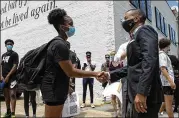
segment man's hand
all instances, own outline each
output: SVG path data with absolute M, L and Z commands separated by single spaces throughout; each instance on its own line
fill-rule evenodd
M 99 82 L 104 83 L 108 81 L 109 80 L 109 76 L 107 72 L 101 71 L 103 72 L 99 72 L 96 78 Z
M 8 76 L 7 75 L 4 81 L 6 83 L 8 83 L 10 77 Z
M 3 81 L 4 80 L 3 76 L 1 76 L 0 81 Z
M 176 86 L 174 82 L 172 82 L 174 81 L 170 82 L 170 85 L 172 89 L 176 89 Z
M 135 97 L 134 103 L 136 111 L 139 113 L 142 112 L 142 113 L 146 113 L 147 111 L 147 107 L 146 103 L 147 97 L 141 94 L 137 94 Z

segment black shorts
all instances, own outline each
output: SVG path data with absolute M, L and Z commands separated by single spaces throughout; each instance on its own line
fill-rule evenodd
M 67 95 L 69 94 L 62 94 L 62 93 L 60 90 L 59 92 L 49 91 L 48 92 L 41 89 L 42 95 L 43 100 L 46 105 L 50 106 L 54 106 L 63 105 L 65 102 L 67 98 Z
M 164 95 L 174 95 L 174 89 L 173 89 L 169 86 L 163 86 L 163 89 Z
M 48 102 L 44 101 L 44 105 L 45 104 L 49 106 L 55 106 L 62 105 L 66 102 L 64 101 L 52 102 Z
M 14 78 L 10 78 L 8 82 L 9 83 L 5 83 L 4 88 L 9 88 L 10 90 L 10 86 L 12 82 L 16 80 L 16 77 L 12 77 Z M 16 86 L 15 84 L 14 89 Z
M 50 74 L 48 76 L 44 77 L 41 85 L 41 91 L 43 100 L 46 105 L 52 106 L 63 105 L 65 102 L 67 98 L 68 94 L 69 84 L 69 80 L 66 79 L 66 82 L 65 80 L 61 81 L 58 81 L 63 79 L 56 79 L 52 78 Z M 54 83 L 53 81 L 54 79 Z

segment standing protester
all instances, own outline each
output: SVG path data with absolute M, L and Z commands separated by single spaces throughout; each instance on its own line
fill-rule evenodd
M 88 77 L 90 78 L 83 78 L 83 105 L 82 103 L 81 108 L 83 108 L 87 105 L 85 105 L 86 99 L 87 85 L 89 84 L 90 97 L 91 107 L 94 108 L 95 108 L 94 104 L 93 103 L 93 98 L 94 100 L 93 93 L 93 88 L 94 82 L 94 78 Z M 86 54 L 86 60 L 87 60 L 83 65 L 82 70 L 89 71 L 94 71 L 96 67 L 96 65 L 91 59 L 91 52 L 87 51 Z
M 123 66 L 127 66 L 127 57 L 126 55 L 127 51 L 126 53 L 127 47 L 127 46 L 129 42 L 124 42 L 126 43 L 121 44 L 114 58 L 114 61 L 118 63 L 121 63 L 122 61 L 123 65 Z M 127 79 L 128 78 L 124 77 L 121 79 L 122 87 L 122 97 L 123 95 L 122 100 L 122 118 L 126 118 L 127 105 L 128 101 L 127 96 Z
M 123 28 L 130 34 L 133 39 L 129 43 L 127 47 L 127 66 L 117 70 L 109 72 L 109 73 L 105 73 L 105 77 L 101 78 L 97 78 L 102 80 L 99 81 L 105 80 L 103 82 L 108 78 L 110 73 L 110 80 L 112 82 L 124 77 L 127 76 L 127 84 L 128 82 L 127 91 L 128 89 L 127 94 L 129 100 L 128 102 L 127 113 L 126 117 L 133 118 L 133 117 L 138 118 L 158 118 L 158 114 L 162 101 L 163 101 L 162 86 L 160 78 L 159 65 L 159 60 L 158 39 L 158 35 L 156 31 L 150 26 L 146 25 L 144 25 L 146 18 L 146 16 L 144 12 L 139 9 L 131 9 L 125 13 L 124 19 L 125 19 L 122 23 Z
M 169 55 L 169 57 L 171 61 L 173 67 L 175 79 L 176 89 L 175 90 L 174 97 L 175 103 L 174 112 L 178 112 L 178 109 L 177 111 L 179 104 L 179 59 L 177 59 L 177 57 L 173 55 Z
M 5 83 L 4 90 L 4 94 L 6 105 L 7 111 L 3 117 L 15 117 L 16 98 L 16 83 L 17 85 L 16 78 L 16 72 L 19 60 L 18 54 L 14 51 L 12 49 L 14 45 L 14 41 L 10 39 L 8 39 L 5 41 L 5 45 L 7 49 L 7 52 L 2 55 L 2 64 L 1 62 L 2 70 L 2 78 L 1 78 Z M 10 104 L 11 102 L 11 106 L 10 108 Z
M 169 118 L 173 118 L 174 116 L 172 108 L 173 98 L 174 93 L 174 89 L 176 89 L 176 86 L 174 82 L 174 74 L 171 61 L 168 55 L 168 53 L 170 50 L 170 43 L 171 43 L 169 39 L 163 39 L 165 38 L 161 39 L 160 38 L 159 45 L 160 50 L 159 55 L 160 67 L 161 73 L 160 77 L 162 82 L 164 94 L 164 101 L 165 101 L 162 105 L 160 111 L 161 112 L 164 107 L 164 103 L 165 104 L 166 110 L 167 113 Z
M 58 34 L 58 39 L 57 39 L 50 43 L 47 50 L 46 63 L 45 72 L 42 80 L 41 89 L 42 95 L 45 105 L 45 117 L 62 117 L 62 114 L 63 106 L 67 98 L 69 87 L 69 83 L 70 77 L 73 78 L 71 77 L 85 78 L 94 77 L 99 80 L 99 77 L 101 77 L 105 74 L 103 72 L 99 72 L 85 71 L 74 68 L 72 64 L 69 55 L 70 57 L 70 52 L 66 43 L 67 39 L 75 34 L 75 28 L 73 24 L 73 21 L 71 17 L 67 15 L 66 11 L 63 9 L 58 8 L 51 11 L 48 16 L 48 22 L 53 25 L 56 30 Z
M 106 62 L 101 65 L 101 71 L 109 72 L 110 59 L 110 55 L 108 54 L 106 54 L 105 57 Z M 102 86 L 105 90 L 105 88 L 108 83 L 109 82 L 104 82 L 103 84 L 102 82 Z M 103 101 L 105 102 L 106 101 L 106 97 L 105 96 Z
M 33 114 L 33 118 L 36 118 L 36 110 L 37 106 L 36 101 L 36 91 L 30 91 L 24 90 L 24 107 L 26 118 L 29 118 L 29 99 L 30 97 L 30 102 L 32 106 Z

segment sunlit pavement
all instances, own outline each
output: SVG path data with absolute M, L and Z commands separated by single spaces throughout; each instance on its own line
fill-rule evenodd
M 86 107 L 82 109 L 81 108 L 81 113 L 77 116 L 75 117 L 102 117 L 100 116 L 107 117 L 112 117 L 113 113 L 112 110 L 112 105 L 109 104 L 107 105 L 100 104 L 103 102 L 98 103 L 100 102 L 97 101 L 94 103 L 96 107 L 97 108 L 90 108 L 90 104 L 88 104 L 89 102 L 87 99 L 87 107 Z M 25 117 L 24 107 L 23 103 L 24 105 L 23 97 L 21 97 L 21 98 L 17 100 L 16 109 L 16 116 L 17 118 L 20 117 Z M 43 117 L 44 115 L 44 105 L 38 105 L 37 110 L 37 117 Z M 6 111 L 5 103 L 4 99 L 1 98 L 1 117 Z M 33 114 L 32 113 L 32 106 L 29 106 L 29 114 L 31 118 Z
M 86 102 L 88 106 L 85 108 L 81 109 L 81 114 L 75 117 L 110 117 L 114 116 L 113 109 L 112 105 L 110 104 L 105 104 L 105 106 L 102 102 L 103 97 L 102 95 L 103 89 L 100 83 L 95 80 L 94 83 L 94 103 L 96 107 L 97 108 L 90 108 L 89 99 L 90 99 L 89 92 L 89 88 L 87 91 L 87 100 Z M 20 99 L 17 100 L 16 111 L 16 117 L 23 117 L 25 116 L 24 109 L 23 94 Z M 79 96 L 80 100 L 81 102 L 82 100 L 82 96 L 83 90 L 82 83 L 82 79 L 78 78 L 76 80 L 76 90 Z M 37 117 L 43 117 L 44 115 L 44 105 L 38 105 L 37 110 Z M 1 103 L 1 114 L 0 116 L 6 112 L 6 110 L 5 103 L 3 99 L 0 99 Z M 29 110 L 29 115 L 32 116 L 32 108 L 30 105 Z M 167 114 L 165 112 L 164 115 L 158 117 L 165 117 L 167 118 Z M 176 112 L 174 117 L 179 118 L 179 116 Z
M 101 100 L 96 99 L 96 102 L 94 103 L 96 107 L 97 108 L 90 108 L 89 100 L 87 100 L 87 107 L 86 107 L 82 109 L 81 108 L 81 113 L 77 116 L 75 117 L 112 117 L 114 116 L 113 109 L 111 104 L 103 104 L 101 101 Z M 16 116 L 17 118 L 20 117 L 25 117 L 24 112 L 24 105 L 23 107 L 24 102 L 23 101 L 23 97 L 21 97 L 21 98 L 17 100 L 16 112 Z M 44 105 L 38 105 L 37 110 L 37 117 L 43 117 L 44 115 Z M 5 102 L 2 98 L 0 99 L 1 103 L 1 112 L 0 112 L 2 116 L 6 111 Z M 31 117 L 32 115 L 32 108 L 31 106 L 29 107 L 30 113 L 29 111 L 30 115 Z M 164 118 L 165 116 L 167 118 L 167 114 L 165 112 L 164 115 L 161 116 L 159 115 L 160 118 Z M 178 113 L 175 113 L 175 118 L 179 118 L 179 117 Z

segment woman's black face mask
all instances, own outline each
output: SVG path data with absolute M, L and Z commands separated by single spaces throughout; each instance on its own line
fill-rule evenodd
M 134 19 L 129 19 L 131 20 L 126 20 L 122 22 L 122 25 L 124 29 L 126 32 L 130 32 L 135 25 L 136 23 L 135 24 Z

